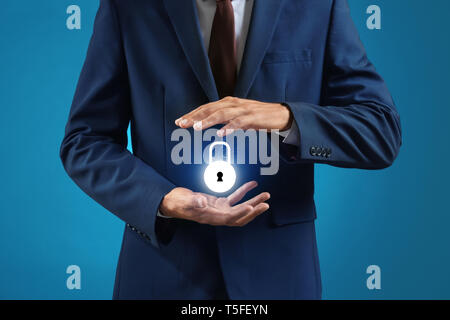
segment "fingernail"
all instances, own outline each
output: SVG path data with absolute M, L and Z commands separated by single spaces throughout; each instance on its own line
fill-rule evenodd
M 187 119 L 183 119 L 180 121 L 180 125 L 183 126 L 187 124 Z
M 200 121 L 196 122 L 195 121 L 193 128 L 196 130 L 202 130 L 202 122 Z
M 217 131 L 217 136 L 222 137 L 224 133 L 224 130 L 221 129 Z

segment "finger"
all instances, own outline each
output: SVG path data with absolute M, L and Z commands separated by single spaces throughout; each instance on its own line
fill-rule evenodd
M 186 128 L 191 127 L 194 123 L 196 118 L 200 114 L 201 114 L 205 117 L 219 109 L 221 107 L 223 107 L 224 102 L 220 100 L 203 105 L 184 115 L 175 121 L 176 125 L 181 126 L 179 127 Z
M 230 134 L 236 130 L 258 129 L 259 129 L 256 125 L 256 118 L 255 120 L 256 115 L 252 114 L 253 115 L 243 115 L 236 117 L 230 121 L 227 125 L 223 126 L 220 130 L 217 131 L 217 135 L 220 137 L 226 136 L 226 135 Z
M 205 116 L 205 113 L 210 113 L 211 111 L 215 111 L 222 108 L 235 106 L 239 104 L 242 100 L 242 99 L 236 97 L 232 97 L 228 96 L 229 97 L 225 97 L 218 101 L 212 102 L 199 107 L 188 114 L 188 117 L 191 118 L 195 119 L 197 117 Z
M 237 130 L 234 129 L 223 129 L 223 128 L 219 130 L 216 133 L 216 135 L 219 137 L 223 137 L 231 134 Z
M 256 207 L 257 205 L 270 199 L 270 194 L 267 192 L 264 192 L 243 203 L 245 204 L 252 205 L 250 206 Z
M 204 106 L 205 105 L 201 106 L 200 106 L 189 112 L 183 115 L 177 119 L 175 120 L 175 124 L 178 126 L 180 126 L 184 124 L 185 123 L 182 123 L 184 119 L 188 117 L 196 111 Z
M 265 212 L 269 209 L 269 205 L 266 203 L 261 203 L 254 207 L 254 208 L 252 212 L 235 221 L 235 226 L 243 226 L 247 224 L 253 220 L 258 216 Z
M 222 226 L 229 225 L 240 218 L 247 215 L 253 211 L 253 207 L 246 205 L 240 205 L 233 208 L 232 212 L 224 212 L 216 208 L 208 206 L 203 208 L 196 209 L 197 213 L 197 217 L 195 219 L 196 222 L 203 224 L 208 224 L 218 226 Z
M 187 117 L 187 118 L 193 120 L 195 123 L 195 121 L 199 121 L 206 118 L 212 114 L 220 110 L 225 108 L 229 108 L 230 106 L 229 104 L 225 102 L 219 101 L 212 105 L 211 106 L 200 109 L 197 110 Z
M 195 113 L 202 109 L 210 107 L 217 103 L 218 103 L 218 101 L 214 101 L 200 106 L 191 111 L 186 114 L 185 114 L 179 118 L 175 120 L 175 122 L 178 126 L 178 124 L 182 119 L 187 118 L 191 116 Z
M 232 109 L 230 105 L 223 103 L 217 103 L 216 105 L 200 110 L 185 118 L 182 121 L 186 120 L 185 124 L 188 126 L 194 126 L 194 129 L 201 130 L 203 125 L 203 120 L 209 117 L 214 114 L 214 113 L 223 111 L 227 109 Z M 196 126 L 197 123 L 197 128 Z
M 203 119 L 219 109 L 224 108 L 235 106 L 242 100 L 238 98 L 234 97 L 226 97 L 220 100 L 212 102 L 202 105 L 176 120 L 175 119 L 175 124 L 183 128 L 187 128 L 193 126 L 195 122 L 199 119 Z
M 197 122 L 201 122 L 201 129 L 205 130 L 206 129 L 218 124 L 223 124 L 227 123 L 237 117 L 243 115 L 246 109 L 240 108 L 231 108 L 222 108 L 203 118 L 199 117 L 193 120 Z M 196 129 L 196 125 L 194 125 L 194 129 Z
M 230 205 L 233 205 L 239 202 L 250 190 L 254 189 L 258 185 L 256 181 L 251 181 L 246 183 L 239 188 L 237 190 L 227 197 L 228 202 L 229 200 Z
M 225 225 L 231 226 L 232 225 L 238 220 L 252 213 L 254 209 L 252 206 L 244 204 L 239 204 L 241 205 L 234 206 L 232 209 L 231 213 L 227 214 Z

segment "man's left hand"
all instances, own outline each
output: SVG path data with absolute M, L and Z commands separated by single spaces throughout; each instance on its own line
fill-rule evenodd
M 196 130 L 203 130 L 218 124 L 225 124 L 217 133 L 218 136 L 224 136 L 231 133 L 235 130 L 261 129 L 282 131 L 287 130 L 291 127 L 293 117 L 288 107 L 278 103 L 269 103 L 233 97 L 226 97 L 220 100 L 203 105 L 176 120 L 175 124 L 182 128 L 188 128 L 192 127 Z

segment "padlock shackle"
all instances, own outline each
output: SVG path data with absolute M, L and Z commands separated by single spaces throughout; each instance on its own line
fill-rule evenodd
M 211 144 L 209 148 L 209 163 L 212 163 L 212 152 L 215 146 L 220 145 L 222 145 L 226 147 L 227 151 L 227 162 L 231 164 L 231 148 L 228 143 L 227 143 L 223 141 L 216 141 Z

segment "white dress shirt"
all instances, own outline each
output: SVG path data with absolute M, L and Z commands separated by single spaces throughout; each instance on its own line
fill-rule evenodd
M 234 14 L 235 31 L 237 55 L 237 70 L 239 72 L 243 56 L 250 23 L 254 0 L 233 0 L 232 3 Z M 197 11 L 201 33 L 206 50 L 208 51 L 212 26 L 216 9 L 216 0 L 196 0 Z M 297 124 L 294 120 L 290 129 L 279 133 L 284 138 L 283 143 L 299 146 L 299 140 Z
M 234 12 L 235 32 L 237 55 L 237 70 L 239 72 L 243 56 L 250 23 L 254 0 L 233 0 L 232 4 Z M 206 51 L 208 51 L 212 26 L 216 9 L 216 0 L 196 0 L 196 3 L 200 29 Z M 295 121 L 293 121 L 291 128 L 278 134 L 284 138 L 283 143 L 299 146 L 299 139 L 297 125 Z M 158 216 L 168 218 L 170 218 L 163 215 L 158 210 Z
M 234 14 L 235 32 L 237 55 L 237 70 L 239 72 L 249 28 L 254 0 L 233 0 L 232 3 Z M 216 0 L 196 0 L 200 29 L 205 47 L 208 51 L 209 46 L 212 26 L 216 9 Z

